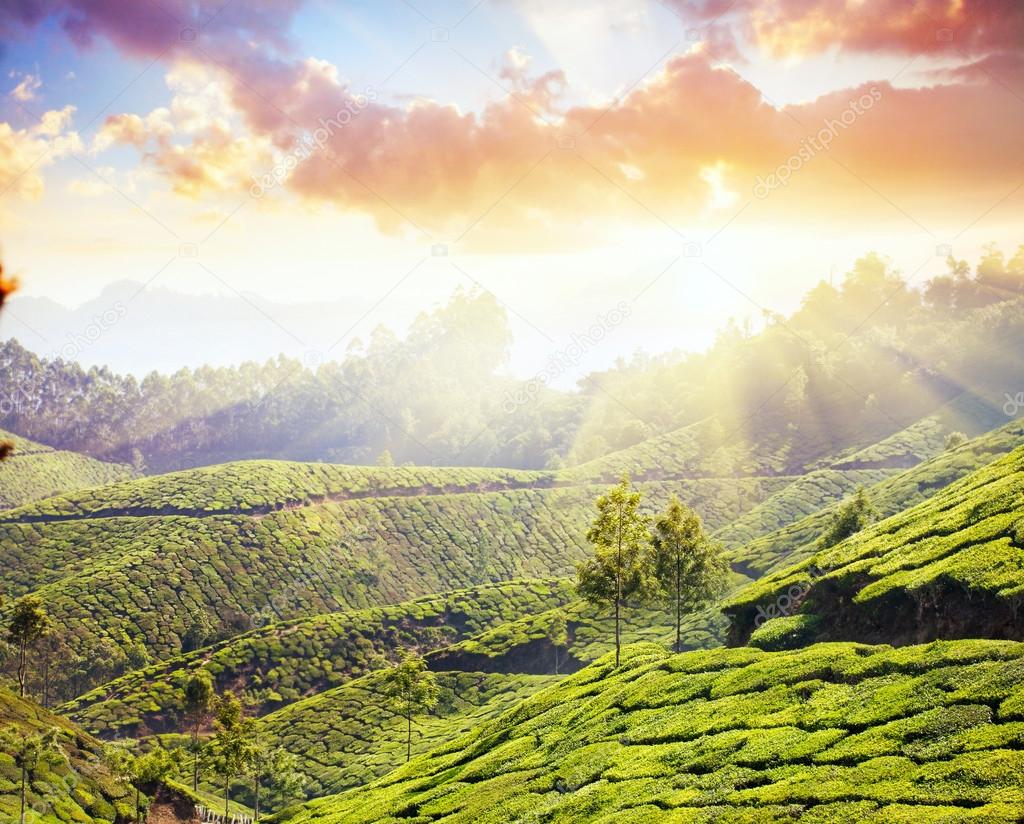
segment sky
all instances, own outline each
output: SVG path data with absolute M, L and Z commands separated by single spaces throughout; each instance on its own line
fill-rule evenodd
M 457 286 L 488 290 L 507 308 L 516 335 L 511 371 L 527 376 L 555 352 L 614 312 L 618 322 L 562 380 L 632 353 L 703 349 L 729 317 L 759 321 L 765 311 L 790 312 L 818 279 L 840 278 L 858 256 L 877 250 L 916 285 L 943 270 L 948 253 L 973 261 L 991 240 L 1011 252 L 1024 238 L 1024 6 L 1015 0 L 511 0 L 331 2 L 316 0 L 14 0 L 0 12 L 0 242 L 6 266 L 21 275 L 22 290 L 0 330 L 42 353 L 60 351 L 116 299 L 137 322 L 102 324 L 103 345 L 75 345 L 75 357 L 140 372 L 287 352 L 314 361 L 334 356 L 381 323 L 400 329 L 418 312 L 444 302 Z M 231 346 L 211 341 L 208 313 L 191 311 L 171 294 L 221 296 L 232 309 Z M 181 331 L 172 351 L 146 328 L 162 304 Z

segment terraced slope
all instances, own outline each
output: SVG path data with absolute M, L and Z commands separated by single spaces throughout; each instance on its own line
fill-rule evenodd
M 997 403 L 993 403 L 970 392 L 964 392 L 932 413 L 906 428 L 864 448 L 848 450 L 830 459 L 827 465 L 834 469 L 907 468 L 938 455 L 944 450 L 947 437 L 953 432 L 960 432 L 970 437 L 981 435 L 1006 423 L 1006 415 Z
M 0 465 L 0 510 L 10 509 L 67 492 L 100 486 L 134 478 L 136 474 L 129 466 L 107 463 L 76 453 L 60 451 L 23 439 L 0 430 L 0 442 L 9 441 L 15 443 L 15 453 Z
M 0 527 L 0 567 L 9 571 L 7 586 L 16 594 L 36 590 L 47 600 L 55 618 L 84 640 L 100 636 L 121 644 L 126 637 L 142 640 L 159 659 L 178 654 L 190 607 L 202 606 L 233 635 L 250 627 L 252 616 L 264 613 L 274 594 L 285 594 L 278 616 L 285 619 L 410 600 L 424 595 L 496 581 L 569 575 L 585 551 L 584 535 L 598 487 L 578 487 L 356 499 L 254 515 L 96 517 L 40 522 L 24 518 L 25 509 L 9 511 Z M 693 503 L 712 526 L 722 524 L 790 483 L 790 478 L 653 482 L 642 487 L 650 508 L 662 506 L 673 491 Z
M 871 500 L 881 517 L 891 516 L 930 498 L 938 491 L 1024 444 L 1024 421 L 1017 420 L 967 442 L 956 449 L 946 451 L 912 468 L 891 476 L 869 488 Z M 757 510 L 752 510 L 737 521 L 737 526 L 721 530 L 716 536 L 732 546 L 730 558 L 735 568 L 753 578 L 758 578 L 770 571 L 783 569 L 815 553 L 815 542 L 825 531 L 839 503 L 836 503 L 744 544 L 740 544 L 744 534 L 752 534 L 750 522 L 758 523 Z M 783 501 L 787 497 L 784 490 L 779 497 Z
M 493 583 L 467 590 L 423 598 L 407 603 L 265 625 L 242 636 L 127 674 L 59 708 L 91 733 L 107 737 L 119 735 L 135 736 L 178 730 L 184 684 L 191 673 L 201 666 L 213 675 L 219 692 L 229 688 L 246 696 L 249 713 L 261 716 L 290 702 L 331 689 L 381 666 L 400 649 L 414 646 L 424 652 L 442 647 L 527 614 L 541 613 L 568 602 L 574 595 L 570 581 L 563 579 Z
M 314 797 L 335 793 L 368 783 L 405 763 L 405 721 L 382 706 L 380 672 L 369 674 L 342 686 L 288 706 L 260 720 L 258 730 L 264 739 L 295 754 L 299 760 L 299 769 L 308 777 L 307 794 Z M 424 753 L 459 737 L 484 721 L 496 717 L 560 679 L 554 676 L 485 674 L 469 672 L 443 672 L 435 675 L 442 694 L 439 706 L 429 714 L 416 720 L 413 739 L 413 754 Z
M 910 643 L 939 638 L 984 637 L 1022 639 L 1024 630 L 1024 446 L 1020 448 L 942 490 L 928 500 L 875 525 L 792 568 L 767 577 L 742 591 L 725 607 L 732 620 L 731 639 L 740 644 L 748 638 L 756 623 L 784 609 L 789 614 L 768 622 L 758 631 L 762 644 L 805 643 L 819 638 Z
M 1024 802 L 1024 645 L 1005 641 L 956 641 L 897 649 L 845 643 L 817 645 L 794 652 L 722 649 L 673 655 L 649 644 L 630 647 L 619 670 L 608 656 L 498 717 L 363 788 L 306 803 L 279 817 L 288 824 L 368 824 L 375 822 L 482 824 L 543 821 L 552 824 L 640 824 L 644 822 L 931 822 L 1016 822 Z
M 54 728 L 60 730 L 60 744 L 67 758 L 62 765 L 54 768 L 42 767 L 32 773 L 29 782 L 30 821 L 42 824 L 59 824 L 64 821 L 79 824 L 109 824 L 116 819 L 127 822 L 133 811 L 133 798 L 126 788 L 112 780 L 102 764 L 100 744 L 66 720 L 0 688 L 0 729 L 12 724 L 29 736 Z M 0 822 L 17 822 L 20 808 L 20 773 L 9 754 L 0 751 Z

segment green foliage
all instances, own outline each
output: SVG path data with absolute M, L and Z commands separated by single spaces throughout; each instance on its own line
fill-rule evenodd
M 0 510 L 15 508 L 39 500 L 81 489 L 101 486 L 133 478 L 136 473 L 128 466 L 103 462 L 74 452 L 58 451 L 0 431 L 0 442 L 9 444 L 11 448 L 6 460 L 0 461 Z
M 1024 802 L 1022 726 L 994 710 L 1024 693 L 1024 644 L 993 641 L 963 641 L 897 649 L 849 644 L 825 644 L 787 653 L 734 648 L 672 655 L 650 645 L 626 647 L 620 668 L 609 656 L 475 728 L 458 741 L 436 749 L 363 788 L 312 801 L 281 816 L 286 824 L 367 824 L 400 820 L 492 823 L 535 820 L 569 824 L 660 821 L 949 821 L 1014 822 Z
M 681 626 L 682 614 L 713 602 L 724 594 L 726 586 L 727 568 L 719 547 L 708 538 L 698 515 L 674 496 L 664 513 L 657 518 L 654 524 L 652 547 L 653 576 L 659 588 L 658 596 L 667 602 L 675 616 L 676 630 L 675 652 L 682 650 Z
M 651 541 L 646 519 L 640 512 L 641 493 L 633 489 L 627 474 L 608 494 L 600 496 L 596 503 L 598 513 L 587 533 L 587 539 L 593 547 L 593 556 L 577 565 L 577 580 L 576 587 L 578 594 L 590 603 L 599 607 L 610 608 L 614 610 L 616 658 L 619 654 L 621 611 L 625 600 L 635 596 L 645 598 L 650 590 L 651 578 L 649 545 Z
M 306 778 L 305 794 L 315 797 L 359 786 L 382 776 L 406 762 L 407 720 L 389 709 L 381 699 L 385 672 L 381 669 L 330 690 L 293 703 L 258 720 L 258 734 L 269 746 L 282 748 L 296 757 L 298 771 Z M 418 717 L 412 731 L 412 756 L 440 747 L 451 748 L 478 723 L 497 717 L 558 680 L 552 676 L 514 675 L 452 671 L 435 673 L 440 692 L 437 706 Z
M 103 764 L 101 745 L 83 733 L 66 720 L 43 709 L 36 704 L 0 689 L 0 727 L 8 733 L 0 737 L 0 821 L 17 822 L 20 814 L 20 768 L 18 764 L 29 742 L 46 740 L 52 742 L 34 749 L 39 756 L 36 766 L 31 769 L 26 784 L 30 821 L 57 822 L 74 822 L 78 824 L 110 824 L 120 815 L 127 821 L 132 809 L 128 790 L 116 783 Z
M 30 648 L 51 631 L 52 623 L 41 598 L 35 595 L 26 595 L 15 602 L 8 618 L 6 638 L 16 651 L 17 659 L 17 678 L 20 696 L 26 695 Z
M 406 719 L 407 725 L 407 762 L 411 757 L 412 729 L 413 720 L 415 716 L 436 706 L 439 696 L 439 690 L 435 677 L 427 668 L 426 663 L 421 656 L 411 651 L 406 651 L 400 662 L 384 670 L 382 679 L 383 695 L 388 706 L 394 713 Z
M 818 542 L 818 549 L 827 549 L 843 541 L 862 530 L 870 523 L 877 513 L 870 500 L 864 488 L 860 487 L 852 499 L 843 503 L 835 514 L 829 528 Z
M 841 637 L 870 641 L 910 642 L 954 633 L 960 637 L 1012 633 L 1018 601 L 1024 590 L 1024 552 L 1020 525 L 1024 516 L 1024 446 L 938 492 L 924 502 L 876 524 L 799 564 L 764 578 L 733 597 L 724 607 L 734 621 L 734 640 L 742 640 L 752 631 L 755 614 L 788 596 L 794 587 L 801 589 L 804 610 L 823 618 L 815 637 L 822 639 Z
M 264 626 L 232 640 L 128 674 L 63 706 L 63 710 L 93 732 L 106 735 L 178 730 L 180 717 L 190 724 L 184 690 L 196 678 L 211 677 L 220 690 L 245 683 L 246 701 L 256 715 L 263 715 L 284 703 L 335 687 L 395 659 L 403 648 L 417 648 L 426 652 L 509 622 L 523 615 L 539 614 L 569 602 L 573 596 L 572 584 L 566 580 L 508 581 L 424 598 L 392 606 L 330 614 Z
M 1014 421 L 972 440 L 951 452 L 942 452 L 940 440 L 934 457 L 918 465 L 887 477 L 866 489 L 881 518 L 889 517 L 924 501 L 951 484 L 1019 447 L 1024 440 L 1024 422 Z M 783 523 L 771 532 L 758 534 L 755 530 L 736 531 L 730 526 L 715 535 L 727 545 L 730 562 L 757 578 L 766 572 L 784 569 L 813 555 L 817 550 L 816 542 L 828 530 L 840 506 L 834 503 L 803 517 L 796 507 L 788 506 L 796 518 L 771 518 L 772 525 Z M 771 499 L 744 516 L 739 523 L 764 521 L 763 511 L 772 504 Z M 831 499 L 837 500 L 853 489 L 847 487 Z M 862 470 L 843 470 L 846 477 Z M 809 493 L 803 500 L 814 500 L 814 493 Z M 776 497 L 788 496 L 789 487 Z M 870 470 L 890 473 L 894 470 Z M 870 480 L 861 476 L 860 481 Z

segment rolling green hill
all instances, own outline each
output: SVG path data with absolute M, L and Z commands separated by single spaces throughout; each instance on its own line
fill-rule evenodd
M 567 602 L 574 596 L 570 582 L 564 579 L 502 582 L 400 604 L 270 624 L 242 636 L 127 674 L 59 708 L 95 735 L 135 735 L 178 730 L 182 705 L 182 689 L 190 674 L 198 667 L 206 668 L 214 677 L 218 690 L 233 689 L 246 697 L 249 712 L 259 717 L 285 704 L 339 686 L 391 660 L 400 649 L 414 647 L 425 652 L 448 645 L 526 614 L 540 613 Z
M 599 487 L 576 486 L 356 499 L 290 508 L 265 514 L 153 515 L 37 520 L 40 505 L 10 511 L 0 523 L 0 566 L 10 571 L 7 584 L 14 595 L 35 590 L 46 599 L 55 618 L 83 642 L 102 637 L 120 645 L 128 638 L 142 640 L 159 659 L 179 653 L 190 607 L 204 607 L 224 631 L 234 635 L 251 627 L 251 617 L 266 610 L 273 593 L 289 593 L 279 618 L 290 618 L 405 601 L 432 593 L 514 578 L 538 578 L 569 575 L 585 550 L 584 534 Z M 788 478 L 656 481 L 642 486 L 650 507 L 662 506 L 672 492 L 694 503 L 711 526 L 723 524 L 791 482 Z
M 76 453 L 55 450 L 10 434 L 0 430 L 0 442 L 7 441 L 15 444 L 14 454 L 0 465 L 0 510 L 10 509 L 64 493 L 105 485 L 134 478 L 136 474 L 129 466 L 107 463 Z
M 971 440 L 955 449 L 944 451 L 937 456 L 879 482 L 868 490 L 872 502 L 882 518 L 894 515 L 929 498 L 940 490 L 1024 444 L 1024 421 L 1016 420 Z M 824 533 L 839 505 L 833 503 L 806 517 L 792 521 L 774 532 L 756 537 L 746 523 L 757 518 L 755 509 L 738 520 L 737 524 L 722 530 L 719 536 L 731 547 L 729 555 L 734 567 L 752 578 L 758 578 L 770 571 L 782 569 L 814 553 L 816 540 Z M 752 536 L 752 540 L 742 544 L 743 534 Z
M 797 566 L 763 578 L 732 599 L 725 608 L 732 620 L 731 640 L 745 642 L 758 620 L 782 603 L 788 615 L 766 622 L 755 634 L 763 645 L 838 638 L 876 642 L 884 638 L 895 643 L 910 643 L 939 638 L 989 637 L 1021 639 L 1024 635 L 1020 609 L 1024 586 L 1024 446 L 938 492 L 926 501 L 866 529 L 834 547 L 818 553 Z M 799 600 L 799 610 L 788 603 Z
M 1014 822 L 1024 806 L 1024 644 L 976 639 L 896 649 L 847 643 L 821 644 L 793 652 L 723 649 L 673 655 L 651 645 L 630 646 L 620 669 L 607 657 L 364 788 L 306 803 L 279 816 L 286 824 L 369 824 L 375 822 L 506 824 L 513 822 L 637 824 L 654 820 L 668 822 Z
M 383 707 L 380 673 L 371 673 L 347 684 L 290 705 L 260 720 L 258 732 L 274 745 L 284 747 L 299 758 L 299 769 L 310 779 L 306 791 L 313 796 L 326 795 L 365 784 L 402 765 L 405 760 L 405 721 Z M 442 694 L 439 706 L 432 712 L 418 719 L 414 727 L 413 752 L 417 754 L 429 751 L 467 732 L 480 723 L 500 715 L 559 679 L 555 676 L 490 674 L 467 672 L 442 672 L 435 675 Z
M 60 730 L 59 740 L 65 757 L 61 766 L 40 768 L 32 773 L 29 782 L 30 821 L 40 824 L 61 824 L 66 821 L 81 824 L 109 824 L 116 819 L 127 822 L 133 811 L 133 792 L 113 780 L 102 764 L 100 743 L 86 735 L 65 719 L 0 688 L 0 729 L 12 724 L 26 735 L 38 734 L 53 728 Z M 0 751 L 0 820 L 7 822 L 17 821 L 20 804 L 20 772 L 9 755 Z

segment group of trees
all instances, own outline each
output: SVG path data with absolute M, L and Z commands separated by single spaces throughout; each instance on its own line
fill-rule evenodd
M 32 694 L 45 708 L 69 700 L 128 671 L 143 667 L 150 663 L 149 651 L 139 640 L 125 637 L 120 644 L 110 639 L 93 637 L 84 639 L 52 621 L 40 596 L 32 594 L 16 599 L 7 615 L 4 630 L 0 637 L 0 673 L 8 673 L 22 696 Z
M 199 790 L 202 769 L 204 765 L 220 778 L 223 795 L 225 817 L 229 812 L 232 784 L 241 777 L 248 780 L 255 821 L 259 820 L 263 803 L 268 795 L 273 802 L 282 803 L 300 792 L 305 778 L 297 771 L 295 757 L 283 749 L 270 746 L 260 735 L 255 719 L 246 717 L 242 702 L 231 690 L 217 696 L 211 674 L 201 667 L 191 675 L 184 687 L 184 719 L 189 740 L 187 757 L 178 761 L 179 765 L 187 761 L 193 790 Z M 212 720 L 213 734 L 204 739 L 203 733 Z
M 589 603 L 612 610 L 614 618 L 616 667 L 620 661 L 622 608 L 628 603 L 667 605 L 674 613 L 676 633 L 674 649 L 680 651 L 682 615 L 724 594 L 729 570 L 720 549 L 704 532 L 699 516 L 673 496 L 664 512 L 655 519 L 652 527 L 650 518 L 640 511 L 641 493 L 634 488 L 626 475 L 617 486 L 597 500 L 598 513 L 586 536 L 594 549 L 594 556 L 577 565 L 577 591 Z
M 247 362 L 235 367 L 182 369 L 171 375 L 152 373 L 140 380 L 102 368 L 84 369 L 76 363 L 40 358 L 13 340 L 0 344 L 0 380 L 19 386 L 16 402 L 3 405 L 0 427 L 56 447 L 159 472 L 254 457 L 267 457 L 372 464 L 385 453 L 397 463 L 539 467 L 568 450 L 581 408 L 554 392 L 509 412 L 502 401 L 518 382 L 499 373 L 508 356 L 511 338 L 506 311 L 487 293 L 458 291 L 447 304 L 416 319 L 403 339 L 380 327 L 365 342 L 355 341 L 338 359 L 314 367 L 283 356 L 262 364 Z
M 1007 355 L 1024 341 L 1024 246 L 1009 258 L 990 246 L 974 270 L 950 256 L 948 270 L 917 290 L 882 257 L 872 254 L 858 260 L 838 283 L 822 282 L 807 293 L 799 309 L 788 318 L 766 311 L 762 331 L 730 321 L 706 353 L 639 355 L 582 378 L 575 393 L 545 388 L 509 405 L 522 383 L 501 374 L 511 339 L 506 311 L 487 293 L 457 293 L 447 305 L 417 319 L 403 339 L 383 328 L 348 349 L 343 359 L 312 368 L 285 358 L 227 368 L 182 369 L 172 375 L 150 374 L 143 379 L 36 356 L 12 340 L 0 345 L 2 382 L 18 385 L 18 403 L 4 405 L 0 427 L 50 445 L 160 471 L 258 456 L 371 464 L 377 461 L 542 467 L 579 463 L 713 415 L 757 438 L 799 430 L 809 442 L 892 430 L 891 415 L 912 420 L 962 389 L 1002 392 L 1024 379 L 1024 365 Z M 998 305 L 1004 308 L 981 323 L 974 315 Z

